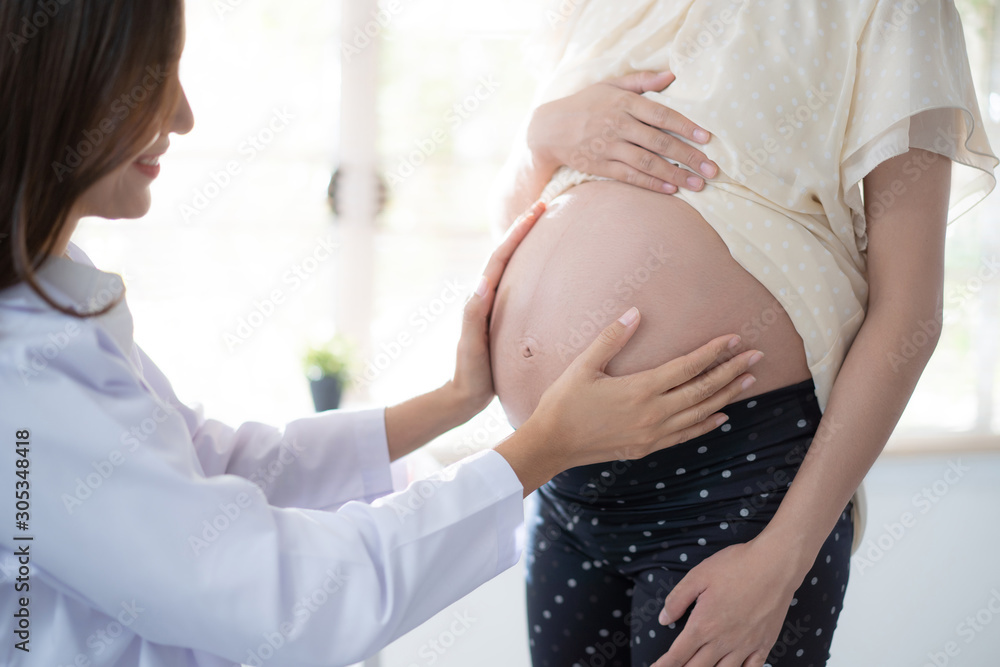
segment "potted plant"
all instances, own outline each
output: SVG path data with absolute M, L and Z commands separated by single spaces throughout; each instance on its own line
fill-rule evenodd
M 317 412 L 339 408 L 343 391 L 349 384 L 355 356 L 355 346 L 346 338 L 338 334 L 323 344 L 309 347 L 304 358 L 305 373 L 309 380 L 314 405 Z

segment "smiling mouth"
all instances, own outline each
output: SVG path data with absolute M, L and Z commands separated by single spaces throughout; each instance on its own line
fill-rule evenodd
M 160 160 L 162 154 L 153 156 L 144 156 L 135 160 L 132 166 L 138 171 L 148 178 L 154 179 L 160 174 Z

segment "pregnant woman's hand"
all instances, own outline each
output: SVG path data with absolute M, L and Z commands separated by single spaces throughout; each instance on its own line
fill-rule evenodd
M 768 543 L 762 535 L 747 543 L 730 546 L 707 558 L 690 571 L 667 597 L 659 620 L 662 625 L 678 620 L 697 601 L 682 631 L 669 650 L 652 667 L 762 667 L 779 637 L 794 594 L 809 567 L 800 568 L 789 563 L 787 545 Z M 802 636 L 786 632 L 786 651 Z
M 739 336 L 728 335 L 717 338 L 691 353 L 650 370 L 615 378 L 604 373 L 609 362 L 622 350 L 639 325 L 639 312 L 633 308 L 601 333 L 597 338 L 544 393 L 532 416 L 509 438 L 496 448 L 511 464 L 528 493 L 567 468 L 614 460 L 638 459 L 656 451 L 697 437 L 719 427 L 727 418 L 717 411 L 731 402 L 755 380 L 745 371 L 763 356 L 759 351 L 749 350 L 703 373 L 719 357 L 728 354 L 739 341 Z
M 587 87 L 574 95 L 542 105 L 535 110 L 528 128 L 527 141 L 536 162 L 553 172 L 562 164 L 585 173 L 617 180 L 658 192 L 676 193 L 678 186 L 698 191 L 704 184 L 704 178 L 717 176 L 718 167 L 701 151 L 678 139 L 675 134 L 699 143 L 707 143 L 710 134 L 676 111 L 642 96 L 644 92 L 664 90 L 676 77 L 671 73 L 640 72 Z M 685 170 L 663 159 L 661 155 L 688 166 L 692 171 Z
M 469 418 L 484 409 L 495 396 L 491 367 L 488 328 L 488 323 L 498 285 L 509 260 L 518 246 L 545 210 L 545 204 L 538 202 L 515 221 L 489 259 L 476 290 L 465 306 L 461 336 L 458 346 L 455 375 L 450 383 Z

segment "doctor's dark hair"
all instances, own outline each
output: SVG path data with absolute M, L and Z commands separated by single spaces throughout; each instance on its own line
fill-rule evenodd
M 141 151 L 175 110 L 181 95 L 176 71 L 183 42 L 183 0 L 1 0 L 0 5 L 0 275 L 0 290 L 25 282 L 52 307 L 71 316 L 90 317 L 108 312 L 117 302 L 93 312 L 78 312 L 55 302 L 40 286 L 35 275 L 64 233 L 71 210 L 87 189 Z

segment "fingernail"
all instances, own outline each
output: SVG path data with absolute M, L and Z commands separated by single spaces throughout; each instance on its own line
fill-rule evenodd
M 715 425 L 720 426 L 726 422 L 730 418 L 726 415 L 720 415 L 716 420 Z
M 488 281 L 486 276 L 482 276 L 476 289 L 475 293 L 478 297 L 482 297 L 486 294 L 488 285 Z
M 702 179 L 694 176 L 691 176 L 686 179 L 686 182 L 690 188 L 698 188 L 702 186 L 704 182 Z
M 658 620 L 661 625 L 669 625 L 669 617 L 664 609 L 659 615 Z
M 710 137 L 709 132 L 699 128 L 694 130 L 694 135 L 695 139 L 703 143 L 708 141 Z
M 741 337 L 737 335 L 732 338 L 728 345 L 729 349 L 732 349 L 739 345 L 741 341 Z
M 748 364 L 748 367 L 751 367 L 761 360 L 764 356 L 764 354 L 758 351 L 753 355 L 751 357 Z
M 700 166 L 700 170 L 705 176 L 710 178 L 715 176 L 717 172 L 715 167 L 711 163 L 707 162 L 703 162 Z
M 669 194 L 673 194 L 677 192 L 677 187 L 670 183 L 664 183 L 663 190 Z
M 639 312 L 636 307 L 631 307 L 625 314 L 619 318 L 619 322 L 626 326 L 629 326 L 634 323 L 638 316 Z
M 746 378 L 741 385 L 744 390 L 749 388 L 751 386 L 756 382 L 756 378 L 753 376 L 749 376 L 751 377 Z

